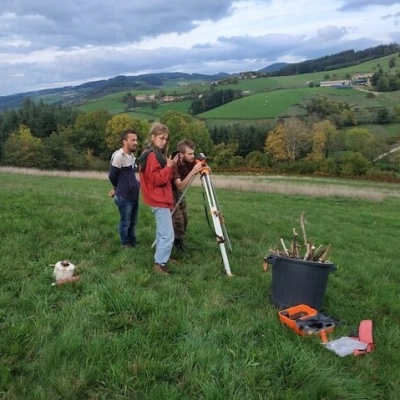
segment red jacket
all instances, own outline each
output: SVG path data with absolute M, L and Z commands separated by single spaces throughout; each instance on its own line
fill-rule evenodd
M 148 155 L 144 171 L 140 170 L 140 177 L 141 191 L 144 203 L 150 206 L 155 207 L 168 208 L 172 210 L 174 207 L 174 202 L 171 182 L 173 175 L 173 169 L 167 166 L 162 168 L 154 153 L 150 152 Z

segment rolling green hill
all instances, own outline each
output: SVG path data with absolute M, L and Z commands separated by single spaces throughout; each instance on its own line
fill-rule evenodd
M 240 79 L 237 84 L 217 85 L 217 89 L 232 89 L 241 91 L 245 94 L 243 98 L 229 103 L 199 115 L 199 117 L 214 124 L 220 121 L 260 120 L 294 116 L 300 116 L 305 114 L 305 106 L 314 96 L 327 96 L 334 99 L 345 101 L 358 112 L 366 112 L 384 107 L 390 109 L 395 105 L 400 103 L 400 91 L 379 93 L 370 98 L 367 94 L 370 88 L 361 86 L 354 89 L 342 90 L 334 88 L 314 86 L 319 85 L 320 81 L 329 79 L 338 80 L 345 79 L 357 73 L 371 73 L 381 69 L 385 72 L 389 72 L 389 60 L 393 55 L 385 57 L 353 66 L 327 72 L 319 72 L 290 76 L 271 77 Z M 155 109 L 151 108 L 150 104 L 143 103 L 128 114 L 139 118 L 155 119 L 168 110 L 188 112 L 190 105 L 190 100 L 167 103 L 162 103 Z M 125 104 L 120 100 L 128 92 L 124 91 L 102 97 L 85 103 L 77 108 L 87 112 L 102 108 L 109 110 L 113 114 L 125 112 Z M 179 98 L 210 89 L 208 85 L 194 83 L 187 86 L 174 86 L 162 88 L 166 95 L 176 94 Z M 131 95 L 150 94 L 157 94 L 159 90 L 131 90 Z

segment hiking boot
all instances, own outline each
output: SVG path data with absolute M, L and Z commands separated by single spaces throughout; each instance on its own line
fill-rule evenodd
M 165 275 L 169 275 L 169 273 L 166 268 L 166 267 L 160 264 L 156 263 L 155 263 L 153 267 L 154 271 L 161 274 Z
M 174 244 L 178 252 L 184 252 L 184 250 L 183 239 L 179 238 L 177 238 L 174 240 Z

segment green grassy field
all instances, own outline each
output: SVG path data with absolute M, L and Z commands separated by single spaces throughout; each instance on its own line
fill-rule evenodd
M 396 186 L 352 181 L 339 181 L 352 190 L 363 185 L 371 195 L 364 199 L 333 195 L 326 197 L 326 188 L 319 180 L 320 192 L 313 195 L 268 193 L 215 188 L 223 211 L 233 249 L 228 255 L 234 278 L 225 276 L 218 246 L 207 223 L 202 188 L 193 186 L 187 193 L 190 217 L 187 241 L 188 251 L 172 269 L 171 277 L 159 276 L 152 272 L 154 229 L 153 217 L 147 206 L 141 205 L 137 233 L 141 244 L 133 250 L 120 250 L 117 234 L 117 209 L 107 194 L 110 186 L 106 179 L 87 179 L 0 173 L 0 205 L 1 259 L 0 322 L 2 335 L 0 345 L 0 398 L 9 400 L 54 399 L 301 399 L 400 399 L 400 368 L 398 362 L 400 342 L 400 307 L 397 294 L 400 274 L 397 244 L 399 230 L 400 189 Z M 272 274 L 263 272 L 263 259 L 282 237 L 289 244 L 293 226 L 300 232 L 299 219 L 302 210 L 306 213 L 308 235 L 318 244 L 332 244 L 331 260 L 338 268 L 329 277 L 323 312 L 340 319 L 330 339 L 348 335 L 364 319 L 373 319 L 376 351 L 364 357 L 340 357 L 324 348 L 317 337 L 301 338 L 279 322 L 276 309 L 270 302 Z M 63 286 L 52 286 L 52 264 L 66 258 L 76 265 L 81 281 Z M 384 194 L 384 187 L 388 194 L 376 201 L 373 193 Z M 310 181 L 299 180 L 296 184 L 310 186 Z

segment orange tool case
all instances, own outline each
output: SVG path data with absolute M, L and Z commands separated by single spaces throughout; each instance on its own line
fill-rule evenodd
M 298 334 L 302 336 L 315 335 L 319 335 L 325 342 L 326 338 L 326 334 L 331 333 L 335 327 L 335 323 L 333 318 L 325 316 L 314 309 L 304 304 L 300 304 L 280 311 L 278 313 L 280 321 L 292 329 Z

